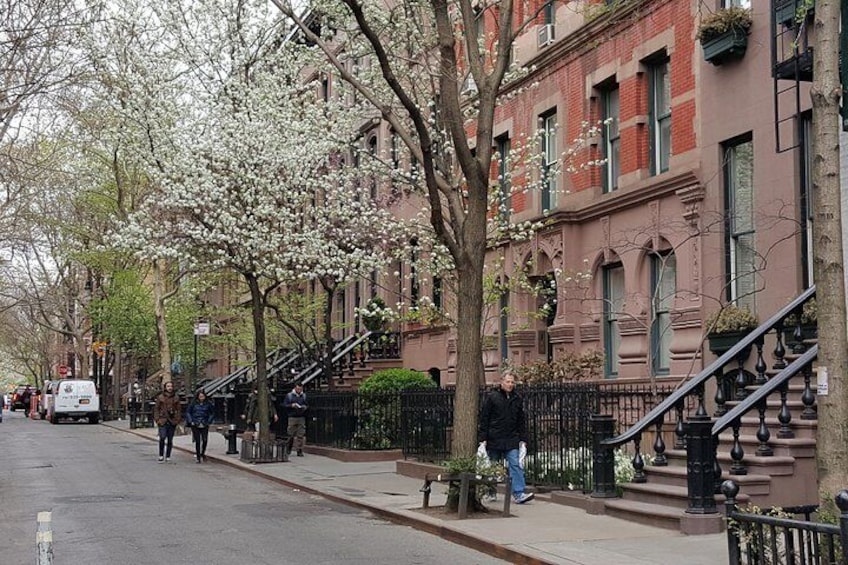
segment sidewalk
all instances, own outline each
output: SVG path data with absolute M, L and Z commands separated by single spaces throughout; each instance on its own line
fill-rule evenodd
M 208 456 L 210 463 L 222 463 L 273 481 L 285 487 L 311 493 L 369 511 L 384 519 L 428 532 L 445 539 L 515 563 L 585 565 L 615 565 L 621 563 L 637 565 L 678 565 L 684 561 L 689 565 L 719 565 L 727 563 L 726 535 L 686 536 L 674 531 L 642 525 L 611 517 L 590 515 L 579 509 L 546 501 L 541 497 L 525 505 L 511 505 L 512 517 L 457 520 L 442 519 L 415 511 L 422 503 L 421 480 L 396 474 L 395 462 L 352 463 L 307 453 L 305 457 L 293 457 L 291 462 L 255 465 L 242 463 L 236 455 L 226 455 L 226 442 L 219 433 L 210 433 Z M 104 425 L 152 440 L 156 439 L 156 429 L 129 429 L 128 421 L 109 421 Z M 194 456 L 190 435 L 174 437 L 175 449 Z M 437 506 L 445 503 L 445 486 L 434 483 L 430 505 Z M 178 463 L 193 463 L 193 456 L 175 457 Z

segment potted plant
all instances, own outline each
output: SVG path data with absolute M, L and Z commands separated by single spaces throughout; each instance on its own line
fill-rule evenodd
M 756 328 L 759 324 L 757 317 L 746 308 L 741 308 L 734 305 L 726 305 L 709 317 L 707 323 L 709 345 L 710 351 L 717 355 L 723 354 L 740 341 L 740 339 Z M 750 352 L 750 348 L 746 348 L 740 355 L 746 358 Z
M 744 55 L 747 48 L 747 36 L 752 25 L 752 15 L 749 9 L 738 7 L 731 7 L 717 10 L 702 17 L 696 38 L 701 41 L 705 59 L 709 63 L 717 65 L 740 58 Z

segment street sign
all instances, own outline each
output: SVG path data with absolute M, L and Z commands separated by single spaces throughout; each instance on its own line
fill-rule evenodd
M 69 367 L 65 365 L 59 365 L 57 371 L 58 369 L 58 372 L 59 376 L 64 377 L 68 375 L 69 371 Z
M 210 324 L 207 322 L 197 322 L 194 327 L 194 335 L 198 336 L 205 335 L 210 335 Z

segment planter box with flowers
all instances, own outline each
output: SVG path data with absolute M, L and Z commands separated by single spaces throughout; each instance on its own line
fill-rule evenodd
M 711 352 L 718 356 L 726 352 L 759 325 L 758 319 L 748 310 L 732 305 L 726 305 L 707 319 L 709 347 Z M 747 347 L 740 353 L 739 359 L 746 359 L 750 354 L 751 348 Z
M 717 10 L 702 17 L 698 31 L 697 38 L 701 41 L 705 59 L 709 63 L 716 65 L 742 58 L 747 50 L 747 37 L 752 24 L 752 18 L 750 10 L 739 7 L 731 7 Z

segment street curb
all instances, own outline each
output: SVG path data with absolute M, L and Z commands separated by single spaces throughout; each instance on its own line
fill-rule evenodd
M 404 514 L 342 496 L 326 492 L 286 479 L 270 476 L 260 471 L 221 457 L 213 455 L 207 457 L 212 461 L 226 465 L 272 482 L 348 506 L 367 511 L 385 520 L 431 534 L 456 544 L 461 545 L 517 565 L 557 565 L 553 562 L 548 561 L 455 529 L 443 524 L 438 524 L 410 515 Z M 158 440 L 143 433 L 110 425 L 108 422 L 101 422 L 102 425 L 152 441 Z M 193 455 L 193 450 L 174 445 L 173 449 Z

